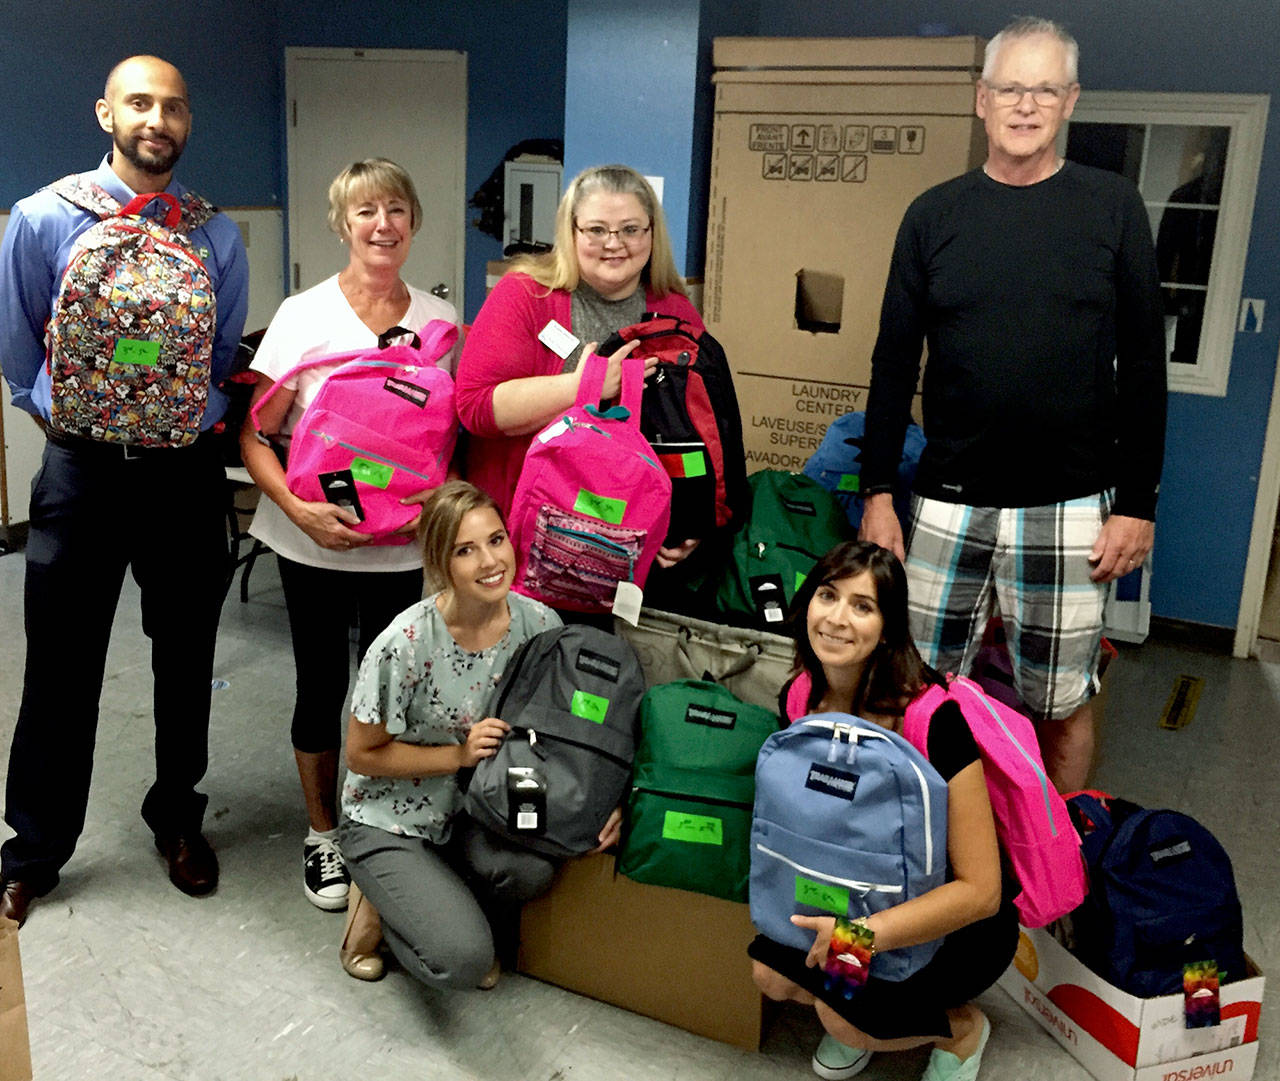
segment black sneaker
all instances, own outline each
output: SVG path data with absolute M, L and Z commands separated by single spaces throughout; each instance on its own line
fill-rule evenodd
M 350 884 L 350 876 L 337 844 L 330 840 L 316 840 L 304 843 L 304 890 L 308 899 L 317 907 L 327 911 L 337 911 L 346 909 Z

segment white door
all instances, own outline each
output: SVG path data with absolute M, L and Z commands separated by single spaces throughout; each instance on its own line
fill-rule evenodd
M 327 226 L 327 191 L 332 179 L 354 160 L 385 156 L 405 168 L 412 177 L 425 213 L 402 276 L 406 282 L 446 297 L 463 312 L 465 201 L 466 55 L 455 51 L 291 48 L 286 49 L 288 212 L 288 292 L 299 292 L 334 274 L 347 264 L 346 250 Z

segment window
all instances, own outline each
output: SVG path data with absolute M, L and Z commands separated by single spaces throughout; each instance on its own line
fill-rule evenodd
M 1220 396 L 1226 392 L 1267 110 L 1266 96 L 1087 92 L 1081 98 L 1067 128 L 1063 153 L 1071 160 L 1121 173 L 1136 184 L 1148 209 L 1163 288 L 1170 390 Z

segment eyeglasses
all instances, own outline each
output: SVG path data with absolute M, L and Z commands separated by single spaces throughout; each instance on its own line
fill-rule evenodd
M 593 225 L 582 227 L 575 224 L 574 228 L 585 237 L 590 247 L 602 247 L 607 243 L 610 236 L 616 236 L 621 243 L 628 246 L 632 243 L 637 241 L 651 230 L 652 224 L 641 226 L 634 224 L 628 224 L 616 229 L 609 229 L 601 225 Z
M 1074 84 L 1044 84 L 1033 87 L 1026 87 L 1019 84 L 1005 84 L 997 85 L 987 84 L 988 91 L 997 106 L 1011 106 L 1020 104 L 1026 94 L 1031 94 L 1034 103 L 1043 107 L 1051 107 L 1061 102 L 1066 96 Z

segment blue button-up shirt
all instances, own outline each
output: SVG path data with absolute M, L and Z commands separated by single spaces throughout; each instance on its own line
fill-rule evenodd
M 14 204 L 0 249 L 0 368 L 9 385 L 15 405 L 47 420 L 50 415 L 50 381 L 46 358 L 45 331 L 75 239 L 99 219 L 45 188 Z M 226 397 L 215 387 L 229 372 L 242 333 L 248 305 L 248 261 L 238 227 L 221 212 L 188 236 L 211 277 L 217 301 L 217 322 L 212 354 L 212 384 L 201 428 L 207 429 L 220 419 L 226 407 Z M 124 205 L 136 195 L 111 169 L 109 155 L 91 175 L 93 181 Z M 175 181 L 164 190 L 180 198 L 186 189 Z

